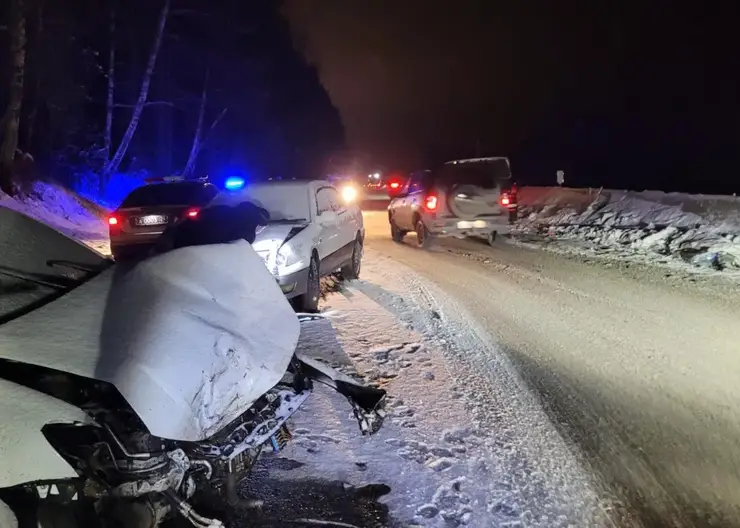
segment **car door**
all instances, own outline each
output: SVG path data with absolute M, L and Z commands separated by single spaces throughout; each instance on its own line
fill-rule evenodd
M 403 225 L 402 229 L 412 231 L 416 228 L 413 222 L 414 213 L 422 208 L 426 192 L 426 172 L 417 172 L 412 174 L 408 181 L 408 185 L 404 199 L 404 206 Z
M 323 185 L 316 188 L 317 222 L 320 232 L 319 245 L 318 250 L 321 261 L 321 274 L 331 273 L 343 264 L 343 247 L 346 243 L 340 228 L 341 217 L 347 213 L 345 208 L 342 214 L 343 207 L 336 188 L 330 185 Z
M 398 192 L 391 205 L 391 210 L 394 223 L 400 229 L 405 231 L 412 230 L 412 227 L 410 227 L 412 215 L 408 200 L 408 192 L 411 179 L 409 178 Z

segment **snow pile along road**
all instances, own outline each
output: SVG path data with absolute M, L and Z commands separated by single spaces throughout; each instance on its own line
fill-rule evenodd
M 729 196 L 693 195 L 652 191 L 636 192 L 611 190 L 525 187 L 520 190 L 520 221 L 514 232 L 522 241 L 548 241 L 548 248 L 558 251 L 577 252 L 585 250 L 591 253 L 672 263 L 684 263 L 694 267 L 740 273 L 740 198 Z
M 489 338 L 470 326 L 471 317 L 440 292 L 414 278 L 416 274 L 368 250 L 363 280 L 353 282 L 341 293 L 329 296 L 325 308 L 334 317 L 304 324 L 300 347 L 303 352 L 389 391 L 389 415 L 383 428 L 374 437 L 362 437 L 346 402 L 332 391 L 319 389 L 292 421 L 295 440 L 281 455 L 282 462 L 266 461 L 272 467 L 290 469 L 273 471 L 271 476 L 288 480 L 320 478 L 343 482 L 348 490 L 387 486 L 383 500 L 388 506 L 390 515 L 376 526 L 606 526 L 609 507 L 587 472 L 543 412 L 504 355 Z M 349 518 L 333 517 L 334 522 L 351 522 Z
M 15 210 L 42 222 L 59 231 L 88 245 L 104 254 L 109 254 L 108 226 L 105 222 L 106 211 L 93 203 L 81 197 L 59 185 L 45 182 L 36 182 L 32 191 L 29 196 L 17 199 L 0 192 L 0 206 Z

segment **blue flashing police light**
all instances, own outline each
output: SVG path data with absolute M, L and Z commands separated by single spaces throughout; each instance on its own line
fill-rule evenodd
M 245 179 L 241 177 L 236 176 L 232 176 L 227 178 L 225 182 L 225 188 L 228 190 L 237 190 L 242 189 L 245 185 Z

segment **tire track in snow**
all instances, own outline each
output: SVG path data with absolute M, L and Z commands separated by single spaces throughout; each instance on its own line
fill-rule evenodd
M 491 338 L 470 315 L 442 292 L 409 269 L 368 249 L 368 262 L 364 267 L 372 276 L 372 281 L 359 281 L 354 287 L 394 314 L 410 328 L 420 332 L 430 342 L 444 350 L 448 361 L 448 373 L 462 390 L 475 420 L 475 429 L 485 436 L 485 447 L 491 459 L 501 463 L 491 483 L 478 483 L 488 487 L 489 512 L 500 515 L 500 522 L 521 522 L 528 526 L 566 526 L 572 523 L 582 526 L 612 526 L 611 514 L 617 505 L 584 468 L 583 463 L 549 421 L 538 400 L 528 389 L 502 351 L 491 345 Z

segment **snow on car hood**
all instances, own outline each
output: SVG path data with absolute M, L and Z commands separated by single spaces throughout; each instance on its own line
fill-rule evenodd
M 0 327 L 0 355 L 6 358 L 56 369 L 109 382 L 115 385 L 154 435 L 175 440 L 197 441 L 208 438 L 245 411 L 257 399 L 281 379 L 295 350 L 300 330 L 299 323 L 292 309 L 262 261 L 246 241 L 227 244 L 187 247 L 156 256 L 126 271 L 117 265 L 53 302 Z

